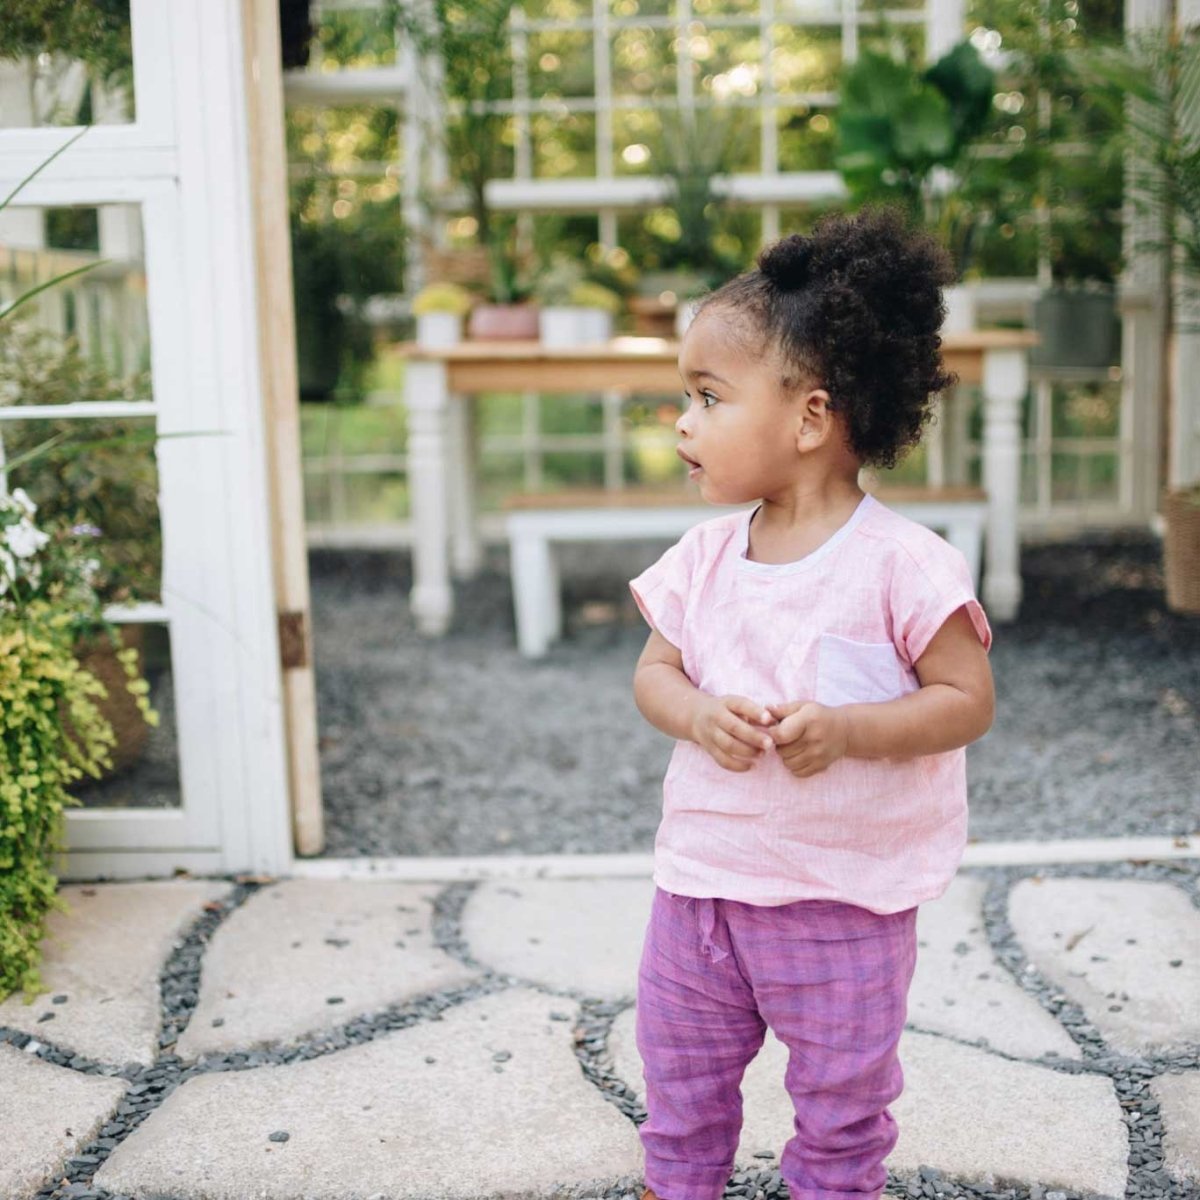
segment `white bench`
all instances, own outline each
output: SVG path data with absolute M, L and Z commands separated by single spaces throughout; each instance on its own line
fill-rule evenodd
M 523 657 L 542 657 L 562 632 L 560 579 L 553 545 L 562 542 L 679 538 L 687 529 L 726 510 L 691 500 L 689 494 L 676 491 L 666 493 L 634 488 L 622 491 L 577 490 L 560 494 L 524 494 L 509 497 L 507 523 L 518 647 Z M 889 507 L 943 534 L 966 557 L 978 592 L 980 578 L 982 542 L 987 510 L 986 495 L 981 490 L 967 487 L 899 487 L 877 489 L 874 494 Z

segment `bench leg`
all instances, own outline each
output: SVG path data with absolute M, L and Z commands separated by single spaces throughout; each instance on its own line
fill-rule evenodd
M 533 658 L 543 657 L 551 643 L 561 635 L 562 621 L 558 569 L 548 540 L 540 537 L 514 536 L 510 543 L 510 560 L 518 649 L 523 656 Z

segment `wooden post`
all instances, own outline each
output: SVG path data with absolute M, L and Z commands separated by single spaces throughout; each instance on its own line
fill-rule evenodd
M 259 343 L 271 504 L 273 572 L 280 629 L 289 786 L 295 852 L 304 856 L 319 853 L 325 845 L 318 755 L 315 683 L 311 647 L 310 604 L 301 463 L 283 98 L 277 4 L 272 0 L 242 0 L 250 171 L 254 210 Z

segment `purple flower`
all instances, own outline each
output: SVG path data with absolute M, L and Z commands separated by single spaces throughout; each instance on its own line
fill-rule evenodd
M 79 536 L 84 535 L 94 537 L 102 536 L 102 530 L 93 524 L 87 523 L 82 523 L 71 527 L 71 534 Z

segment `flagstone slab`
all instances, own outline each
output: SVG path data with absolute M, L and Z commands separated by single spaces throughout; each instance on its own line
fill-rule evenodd
M 116 1109 L 126 1087 L 123 1081 L 93 1074 L 84 1074 L 48 1063 L 29 1052 L 0 1043 L 0 1124 L 4 1147 L 0 1157 L 0 1195 L 9 1200 L 20 1200 L 33 1195 L 52 1174 L 61 1170 L 64 1160 L 88 1143 Z
M 1159 1103 L 1164 1131 L 1163 1146 L 1166 1167 L 1175 1177 L 1193 1182 L 1200 1182 L 1200 1072 L 1188 1071 L 1160 1076 L 1151 1082 L 1151 1090 Z
M 635 1127 L 584 1078 L 573 1050 L 572 1022 L 550 1019 L 572 1004 L 525 989 L 514 989 L 469 1001 L 445 1013 L 441 1021 L 419 1024 L 335 1053 L 295 1064 L 196 1076 L 186 1081 L 112 1154 L 94 1181 L 111 1192 L 189 1200 L 244 1200 L 253 1196 L 284 1200 L 355 1200 L 382 1195 L 394 1200 L 436 1196 L 443 1200 L 485 1196 L 570 1197 L 625 1179 L 641 1178 L 642 1158 Z
M 1082 1052 L 1058 1022 L 1013 980 L 1012 976 L 994 956 L 987 938 L 981 909 L 987 882 L 960 874 L 941 898 L 922 905 L 918 912 L 918 962 L 909 995 L 908 1022 L 919 1029 L 952 1036 L 1020 1058 L 1035 1058 L 1046 1055 L 1079 1060 Z
M 524 880 L 515 883 L 485 882 L 474 891 L 462 913 L 462 933 L 473 957 L 500 972 L 559 990 L 573 990 L 598 999 L 633 998 L 641 949 L 654 895 L 653 880 L 630 879 Z
M 1036 1064 L 1017 1062 L 934 1035 L 907 1031 L 900 1042 L 906 1089 L 891 1109 L 900 1128 L 900 1139 L 886 1165 L 902 1178 L 924 1165 L 966 1182 L 1039 1184 L 1110 1197 L 1124 1197 L 1127 1168 L 1127 1138 L 1117 1099 L 1109 1079 L 1093 1075 L 1071 1075 Z M 794 1110 L 783 1083 L 788 1052 L 770 1031 L 762 1050 L 748 1068 L 743 1082 L 744 1122 L 736 1163 L 742 1169 L 778 1162 L 784 1145 L 792 1135 Z M 610 1040 L 614 1072 L 639 1095 L 645 1094 L 641 1060 L 636 1047 L 634 1009 L 624 1011 L 614 1024 Z M 754 1157 L 772 1151 L 773 1161 Z
M 295 1040 L 327 1030 L 354 1018 L 440 989 L 462 986 L 479 976 L 435 945 L 431 924 L 436 887 L 419 883 L 292 879 L 261 890 L 230 915 L 213 936 L 202 967 L 200 996 L 194 1016 L 179 1040 L 177 1053 L 186 1058 Z
M 1020 881 L 1010 895 L 1010 920 L 1018 940 L 1039 970 L 1081 1006 L 1108 1043 L 1122 1053 L 1171 1052 L 1200 1042 L 1200 915 L 1185 893 L 1168 883 L 1127 880 L 1038 878 Z
M 47 991 L 27 1005 L 19 994 L 0 1003 L 0 1025 L 23 1030 L 59 1047 L 106 1063 L 149 1062 L 156 1056 L 160 1019 L 159 974 L 175 943 L 200 914 L 205 903 L 228 894 L 230 885 L 220 881 L 175 880 L 171 881 L 67 886 L 59 889 L 69 911 L 49 913 L 40 974 Z

